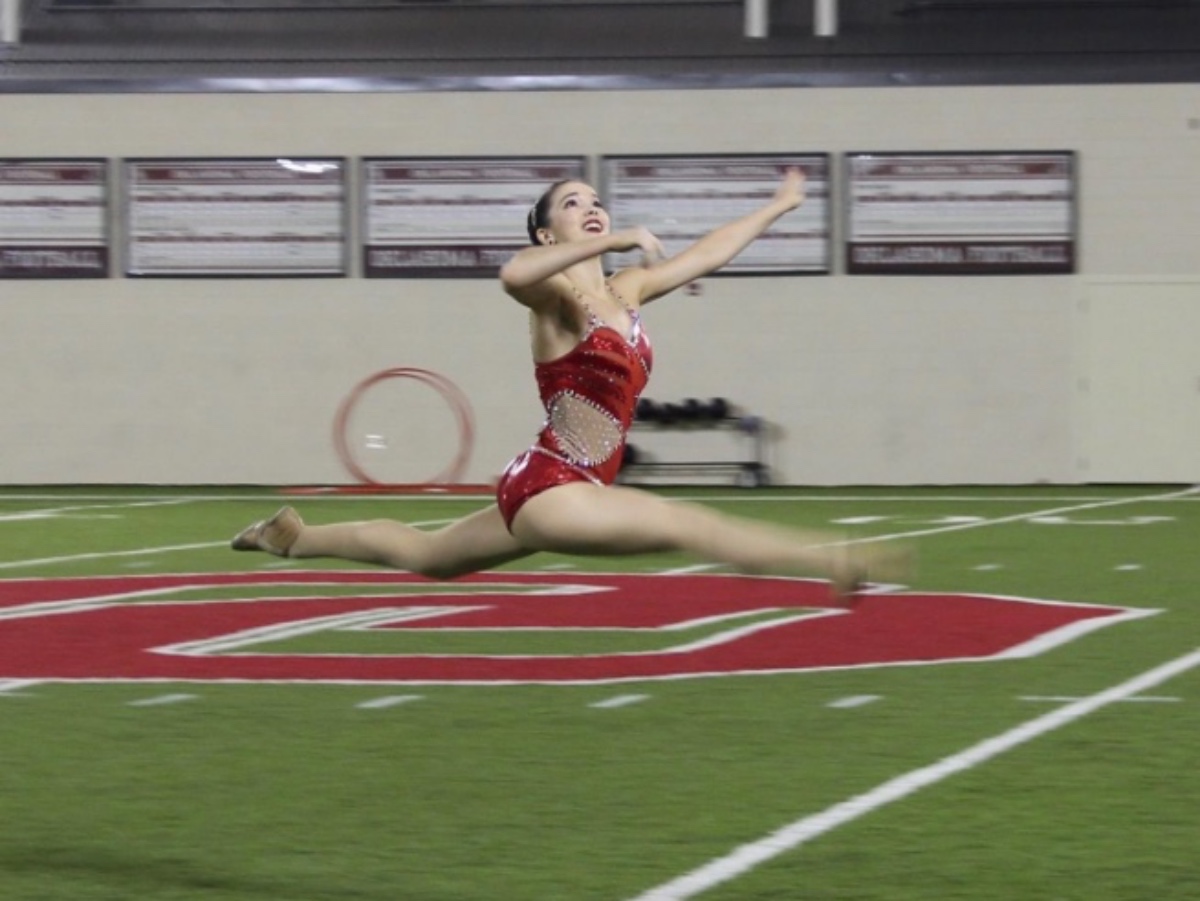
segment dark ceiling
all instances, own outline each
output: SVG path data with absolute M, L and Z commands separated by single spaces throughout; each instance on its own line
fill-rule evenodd
M 1200 3 L 1192 0 L 653 0 L 364 0 L 353 2 L 176 0 L 2 0 L 20 9 L 19 29 L 9 17 L 10 43 L 0 46 L 0 92 L 163 90 L 343 90 L 516 89 L 612 87 L 802 85 L 1147 83 L 1200 81 Z M 814 25 L 818 18 L 828 27 L 835 12 L 836 34 L 819 36 Z

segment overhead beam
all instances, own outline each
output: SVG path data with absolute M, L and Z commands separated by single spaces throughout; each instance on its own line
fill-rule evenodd
M 745 37 L 761 39 L 769 37 L 769 6 L 770 0 L 744 0 L 744 28 L 743 32 Z
M 0 0 L 0 44 L 17 44 L 20 40 L 21 6 L 21 0 Z
M 744 0 L 744 37 L 761 39 L 769 37 L 770 28 L 769 13 L 771 0 Z M 818 37 L 835 37 L 838 31 L 838 0 L 814 0 L 814 35 Z
M 814 0 L 814 34 L 819 37 L 835 37 L 838 32 L 838 0 Z

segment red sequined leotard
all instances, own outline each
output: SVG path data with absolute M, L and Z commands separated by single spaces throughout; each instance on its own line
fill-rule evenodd
M 620 468 L 627 435 L 639 397 L 648 380 L 652 364 L 652 350 L 637 311 L 629 309 L 633 330 L 628 338 L 596 317 L 586 306 L 588 330 L 576 346 L 559 358 L 535 365 L 535 377 L 547 418 L 533 447 L 509 463 L 496 488 L 498 504 L 509 530 L 520 507 L 531 498 L 551 487 L 584 480 L 603 485 L 613 484 Z

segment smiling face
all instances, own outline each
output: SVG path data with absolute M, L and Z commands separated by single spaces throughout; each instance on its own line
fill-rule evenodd
M 610 221 L 594 188 L 582 181 L 567 181 L 553 187 L 535 209 L 539 220 L 533 236 L 537 243 L 546 244 L 562 241 L 573 241 L 608 232 Z

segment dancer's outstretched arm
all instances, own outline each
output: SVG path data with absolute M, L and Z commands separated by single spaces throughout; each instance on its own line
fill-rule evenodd
M 801 205 L 805 196 L 805 176 L 798 168 L 788 170 L 771 201 L 755 211 L 713 230 L 676 255 L 644 267 L 636 267 L 622 272 L 622 291 L 637 297 L 640 303 L 646 303 L 723 267 L 770 227 L 777 219 Z

